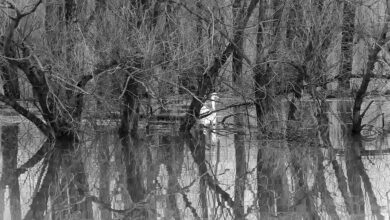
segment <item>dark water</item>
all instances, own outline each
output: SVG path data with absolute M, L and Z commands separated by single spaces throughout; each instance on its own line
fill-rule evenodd
M 389 214 L 390 171 L 389 153 L 390 101 L 377 99 L 368 111 L 364 123 L 368 124 L 360 136 L 351 136 L 349 132 L 351 101 L 331 101 L 322 115 L 318 113 L 315 102 L 301 102 L 297 116 L 297 121 L 287 121 L 285 105 L 275 106 L 276 112 L 268 121 L 267 132 L 260 135 L 254 128 L 255 119 L 253 110 L 249 109 L 245 118 L 245 127 L 241 129 L 232 126 L 233 119 L 225 120 L 223 125 L 195 130 L 191 135 L 178 135 L 175 125 L 150 125 L 148 131 L 142 130 L 139 134 L 139 139 L 132 142 L 136 147 L 136 162 L 142 171 L 139 177 L 146 197 L 144 204 L 150 211 L 148 215 L 150 219 L 233 219 L 236 205 L 234 201 L 241 192 L 244 198 L 245 219 L 375 219 L 388 218 Z M 123 159 L 116 133 L 116 123 L 86 126 L 80 153 L 83 157 L 88 175 L 90 194 L 103 196 L 113 209 L 119 210 L 129 208 L 133 205 L 125 184 L 126 175 L 124 171 Z M 18 165 L 23 164 L 36 150 L 44 140 L 37 130 L 29 123 L 18 118 L 3 117 L 2 133 L 13 126 L 18 128 Z M 22 216 L 27 212 L 38 176 L 39 165 L 19 178 Z M 103 219 L 119 217 L 115 212 L 99 209 L 99 205 L 94 203 L 94 219 Z M 10 194 L 8 189 L 0 194 L 4 196 L 4 219 L 9 219 Z M 224 112 L 217 115 L 217 122 L 223 120 L 230 112 Z M 236 160 L 237 150 L 244 152 L 244 156 Z M 1 149 L 6 149 L 3 139 Z M 244 187 L 236 187 L 240 183 Z

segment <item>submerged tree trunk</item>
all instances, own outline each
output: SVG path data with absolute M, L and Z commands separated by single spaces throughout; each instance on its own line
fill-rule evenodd
M 277 48 L 281 44 L 285 43 L 280 40 L 285 39 L 284 32 L 281 28 L 285 22 L 283 17 L 286 13 L 287 9 L 281 6 L 281 1 L 276 1 L 272 2 L 261 0 L 259 4 L 258 29 L 256 43 L 256 65 L 254 69 L 255 106 L 256 110 L 257 124 L 260 142 L 257 154 L 257 195 L 260 212 L 261 217 L 267 219 L 278 215 L 278 212 L 283 212 L 287 211 L 289 201 L 286 187 L 287 183 L 286 178 L 286 170 L 279 170 L 275 168 L 281 160 L 274 161 L 270 159 L 282 152 L 273 147 L 279 143 L 273 141 L 274 138 L 283 137 L 283 128 L 279 122 L 276 126 L 273 121 L 276 120 L 276 113 L 273 109 L 273 105 L 277 104 L 274 100 L 274 90 L 273 65 L 265 61 L 272 59 Z M 286 2 L 282 4 L 290 4 Z
M 360 151 L 364 149 L 364 147 L 362 141 L 362 137 L 358 135 L 359 136 L 352 136 L 352 141 L 351 145 L 352 151 L 352 155 L 349 157 L 347 157 L 351 159 L 346 163 L 352 163 L 356 172 L 360 175 L 361 179 L 361 181 L 363 184 L 365 192 L 368 196 L 368 200 L 370 204 L 372 215 L 376 217 L 376 219 L 381 220 L 385 219 L 384 218 L 384 217 L 381 213 L 381 209 L 377 201 L 377 199 L 374 193 L 370 178 L 369 177 L 367 173 L 361 158 Z M 364 208 L 364 205 L 363 207 L 360 208 Z
M 318 170 L 316 176 L 316 182 L 318 190 L 321 196 L 321 201 L 324 203 L 326 212 L 331 218 L 332 219 L 336 220 L 340 219 L 337 213 L 335 204 L 332 196 L 327 187 L 325 175 L 325 168 L 323 164 L 324 162 L 324 158 L 321 151 L 318 151 Z
M 81 152 L 71 151 L 66 151 L 62 152 L 61 157 L 62 155 L 61 169 L 65 175 L 60 181 L 63 183 L 67 183 L 67 194 L 65 197 L 70 202 L 69 207 L 65 207 L 70 216 L 73 216 L 73 218 L 88 219 L 93 219 L 92 206 L 91 200 L 87 199 L 89 195 L 89 188 L 87 180 L 87 176 L 85 170 L 83 159 L 81 156 Z
M 323 164 L 325 159 L 322 152 L 319 147 L 322 145 L 328 147 L 329 151 L 333 151 L 333 147 L 331 144 L 329 134 L 329 119 L 327 114 L 328 110 L 328 103 L 324 100 L 322 100 L 318 103 L 316 119 L 317 118 L 318 133 L 319 140 L 317 150 L 316 152 L 318 160 L 318 172 L 316 175 L 317 186 L 318 190 L 321 195 L 321 198 L 325 205 L 326 210 L 328 214 L 333 219 L 340 219 L 337 213 L 335 204 L 331 195 L 327 187 L 325 175 L 325 168 Z M 350 200 L 346 200 L 346 197 L 344 197 L 347 205 Z M 336 173 L 336 178 L 339 180 L 337 175 L 341 175 Z M 336 159 L 331 157 L 332 162 Z M 341 192 L 343 196 L 345 192 Z M 315 161 L 316 157 L 313 158 Z
M 17 169 L 18 153 L 18 139 L 19 129 L 18 124 L 12 125 L 3 126 L 2 129 L 1 140 L 3 165 L 2 168 L 2 179 L 5 179 L 5 184 L 0 184 L 0 189 L 3 195 L 5 187 L 8 185 L 10 200 L 10 208 L 11 220 L 21 220 L 20 190 L 19 185 L 18 175 L 16 175 L 12 172 Z M 4 61 L 5 63 L 0 66 L 1 78 L 3 82 L 3 87 L 4 95 L 10 99 L 15 100 L 20 100 L 20 93 L 19 78 L 16 66 L 9 62 Z M 7 24 L 4 35 L 1 37 L 0 44 L 3 48 L 2 55 L 5 57 L 16 58 L 17 54 L 13 37 L 15 31 L 18 26 L 20 19 L 7 19 Z M 3 206 L 4 208 L 4 201 L 2 201 Z M 3 199 L 4 195 L 0 198 Z
M 204 220 L 207 220 L 209 215 L 209 210 L 208 212 L 209 206 L 207 198 L 207 188 L 206 181 L 202 178 L 200 178 L 199 183 L 199 194 L 200 192 L 199 196 L 201 209 L 201 213 L 200 218 Z M 200 173 L 199 174 L 200 176 Z
M 198 171 L 199 181 L 199 188 L 200 192 L 199 196 L 200 201 L 201 213 L 198 217 L 203 220 L 207 220 L 208 218 L 208 208 L 207 191 L 207 184 L 205 178 L 202 178 L 202 173 Z M 198 159 L 206 162 L 206 139 L 205 135 L 201 129 L 198 132 L 199 146 L 197 149 L 199 158 Z
M 235 219 L 241 219 L 245 216 L 244 201 L 245 203 L 244 196 L 246 180 L 246 154 L 244 138 L 246 136 L 241 132 L 237 132 L 234 136 L 235 153 L 236 167 L 236 173 L 234 190 L 234 194 L 235 204 L 234 209 Z M 237 126 L 242 127 L 238 129 L 243 129 L 240 122 L 244 119 L 240 118 L 235 120 Z
M 278 154 L 279 156 L 283 152 L 273 148 L 274 144 L 270 141 L 259 148 L 257 155 L 257 196 L 259 209 L 261 218 L 268 219 L 274 216 L 278 216 L 278 213 L 282 213 L 287 211 L 289 201 L 288 200 L 288 196 L 286 188 L 287 187 L 286 174 L 286 170 L 282 169 L 276 169 L 276 168 L 283 158 L 278 158 Z
M 97 140 L 98 155 L 99 171 L 99 200 L 107 204 L 111 204 L 110 191 L 110 161 L 111 157 L 110 156 L 110 152 L 109 148 L 110 144 L 109 140 L 112 132 L 100 130 L 96 132 Z M 111 220 L 111 212 L 104 208 L 100 208 L 100 220 Z M 97 129 L 108 129 L 105 127 L 101 127 Z
M 202 149 L 202 147 L 205 148 L 205 145 L 199 144 L 199 140 L 194 138 L 191 133 L 185 133 L 183 137 L 187 146 L 190 149 L 192 157 L 194 158 L 195 164 L 196 162 L 198 168 L 199 174 L 203 180 L 204 181 L 205 181 L 209 189 L 214 191 L 216 195 L 221 201 L 226 203 L 229 207 L 233 208 L 235 205 L 234 201 L 228 193 L 222 189 L 214 178 L 209 174 L 207 161 L 203 158 L 204 153 L 202 152 L 206 149 Z
M 345 155 L 346 166 L 348 182 L 349 190 L 351 194 L 352 201 L 352 212 L 354 216 L 353 219 L 364 219 L 365 211 L 365 203 L 361 179 L 358 168 L 356 163 L 360 156 L 360 149 L 358 148 L 355 149 L 356 145 L 353 144 L 354 140 L 353 136 L 351 142 L 345 147 L 347 147 Z
M 21 220 L 21 213 L 20 192 L 19 181 L 17 176 L 12 173 L 17 168 L 18 154 L 18 143 L 19 125 L 15 124 L 11 125 L 2 126 L 1 133 L 2 159 L 3 157 L 3 170 L 2 175 L 4 175 L 8 178 L 7 183 L 9 191 L 10 211 L 11 216 L 11 220 Z
M 126 184 L 127 190 L 130 195 L 132 202 L 138 203 L 145 199 L 145 187 L 143 183 L 142 166 L 142 159 L 139 155 L 141 149 L 138 142 L 138 138 L 134 126 L 135 121 L 137 121 L 136 117 L 138 117 L 137 113 L 138 99 L 138 84 L 131 74 L 126 71 L 125 74 L 123 86 L 123 94 L 121 98 L 121 106 L 120 104 L 121 114 L 120 125 L 118 131 L 119 138 L 121 143 L 123 158 L 123 162 L 125 166 L 126 174 Z M 147 218 L 147 213 L 143 210 L 135 214 L 143 218 Z M 140 59 L 133 62 L 136 67 L 140 68 L 141 64 Z M 133 69 L 128 71 L 134 71 Z
M 0 220 L 4 220 L 4 210 L 5 206 L 4 202 L 5 196 L 5 188 L 4 186 L 0 186 L 1 187 L 0 190 Z
M 53 143 L 53 148 L 49 148 L 50 150 L 45 156 L 38 180 L 35 187 L 35 193 L 29 210 L 24 218 L 26 220 L 39 220 L 44 219 L 45 213 L 47 214 L 49 195 L 52 199 L 51 213 L 54 218 L 71 218 L 92 219 L 92 202 L 88 199 L 89 187 L 87 181 L 87 177 L 84 166 L 82 155 L 78 150 L 78 143 L 77 139 L 72 132 L 59 132 L 56 139 L 48 142 Z M 62 188 L 63 185 L 67 188 Z
M 60 168 L 59 163 L 60 157 L 57 152 L 52 152 L 49 156 L 45 157 L 44 165 L 42 168 L 41 173 L 46 172 L 43 177 L 41 182 L 37 182 L 36 187 L 36 193 L 31 203 L 30 208 L 24 218 L 24 220 L 39 220 L 44 219 L 44 214 L 47 209 L 47 204 L 49 197 L 49 190 L 56 177 L 56 171 Z M 50 192 L 53 199 L 56 195 L 54 189 Z M 52 217 L 56 217 L 55 210 L 51 210 L 52 212 Z M 53 208 L 55 207 L 53 203 Z
M 181 220 L 181 211 L 178 206 L 179 204 L 177 199 L 180 189 L 179 180 L 181 176 L 181 172 L 184 159 L 183 149 L 184 140 L 177 136 L 163 136 L 161 142 L 162 146 L 160 147 L 164 153 L 164 157 L 162 162 L 166 165 L 168 176 L 168 191 L 167 189 L 168 196 L 167 207 L 170 212 L 172 212 L 172 218 L 176 220 Z

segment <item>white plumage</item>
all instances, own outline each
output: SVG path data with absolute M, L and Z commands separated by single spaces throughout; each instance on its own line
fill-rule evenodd
M 207 116 L 200 119 L 200 123 L 206 126 L 212 126 L 216 124 L 216 114 L 214 111 L 216 110 L 215 101 L 216 101 L 218 97 L 216 93 L 212 93 L 210 99 L 211 100 L 206 101 L 201 109 L 200 114 L 201 116 L 209 113 L 212 113 Z

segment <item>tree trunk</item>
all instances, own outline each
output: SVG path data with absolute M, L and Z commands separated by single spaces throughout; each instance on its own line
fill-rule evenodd
M 88 196 L 89 190 L 86 173 L 80 153 L 75 151 L 75 145 L 77 142 L 71 134 L 56 137 L 54 148 L 45 157 L 43 164 L 44 165 L 41 171 L 42 181 L 36 183 L 36 193 L 32 200 L 29 210 L 23 220 L 39 220 L 44 219 L 45 212 L 47 212 L 49 195 L 52 199 L 52 216 L 59 218 L 63 217 L 70 218 L 92 219 L 92 204 L 90 200 L 85 198 Z
M 1 77 L 3 81 L 3 85 L 4 95 L 10 98 L 15 99 L 20 99 L 20 90 L 18 76 L 16 67 L 9 62 L 4 64 L 6 65 L 1 65 L 0 68 L 1 73 Z M 2 40 L 4 39 L 3 44 L 3 53 L 5 57 L 16 58 L 15 44 L 13 40 L 13 36 L 16 29 L 20 21 L 8 19 L 8 24 L 5 30 L 6 30 L 5 36 Z
M 360 157 L 359 153 L 360 149 L 356 149 L 352 139 L 352 142 L 348 143 L 345 155 L 346 166 L 348 183 L 349 189 L 353 203 L 352 204 L 352 211 L 355 216 L 354 219 L 364 219 L 365 211 L 365 203 L 361 179 L 358 168 L 356 166 L 356 160 Z
M 209 213 L 208 209 L 209 209 L 207 197 L 207 186 L 205 180 L 202 178 L 200 178 L 199 187 L 200 194 L 199 196 L 201 209 L 201 213 L 200 218 L 203 220 L 207 220 L 209 215 Z
M 352 208 L 352 200 L 350 195 L 349 194 L 348 189 L 348 185 L 347 180 L 343 171 L 338 162 L 336 158 L 334 158 L 331 163 L 334 170 L 338 185 L 338 188 L 340 191 L 345 203 L 347 212 L 351 215 L 353 211 Z
M 286 212 L 288 207 L 289 200 L 286 188 L 287 184 L 286 177 L 286 171 L 283 169 L 275 169 L 281 162 L 282 158 L 277 157 L 283 152 L 276 149 L 271 141 L 270 141 L 259 148 L 257 155 L 257 192 L 258 204 L 261 217 L 267 219 L 272 217 L 270 216 L 278 216 L 278 212 Z M 274 160 L 271 158 L 279 158 Z
M 24 220 L 40 220 L 44 219 L 44 214 L 47 209 L 47 204 L 49 196 L 49 191 L 50 187 L 55 181 L 56 175 L 56 171 L 60 168 L 59 163 L 60 157 L 57 152 L 53 152 L 48 156 L 46 157 L 44 162 L 45 166 L 42 167 L 41 174 L 45 173 L 42 182 L 37 182 L 35 187 L 37 190 L 35 195 L 32 199 L 32 204 L 31 202 L 30 208 L 24 218 Z M 53 208 L 52 212 L 52 216 L 56 216 Z M 53 194 L 52 198 L 54 197 L 54 193 Z M 55 208 L 54 204 L 52 207 Z
M 268 160 L 274 156 L 268 156 L 278 154 L 281 152 L 273 150 L 273 141 L 267 141 L 275 137 L 280 137 L 282 126 L 270 124 L 274 119 L 275 112 L 273 111 L 274 85 L 272 74 L 272 66 L 265 61 L 271 58 L 279 45 L 285 43 L 280 41 L 280 39 L 285 39 L 285 32 L 280 29 L 281 23 L 285 23 L 281 15 L 286 15 L 286 8 L 279 9 L 280 1 L 270 2 L 262 0 L 259 2 L 258 29 L 256 43 L 256 65 L 254 70 L 255 105 L 256 111 L 257 123 L 259 138 L 264 138 L 265 140 L 261 140 L 257 154 L 257 194 L 259 210 L 262 218 L 268 219 L 278 215 L 278 212 L 287 211 L 288 201 L 285 188 L 282 184 L 286 184 L 285 177 L 285 171 L 282 171 L 274 169 L 276 163 L 280 163 L 280 161 L 272 161 Z M 273 22 L 265 22 L 265 21 L 273 20 Z
M 381 215 L 381 210 L 374 193 L 370 178 L 369 177 L 367 173 L 363 163 L 360 154 L 359 156 L 359 151 L 364 149 L 361 136 L 357 135 L 352 137 L 352 141 L 351 145 L 353 156 L 352 155 L 350 156 L 351 160 L 349 161 L 345 161 L 348 163 L 352 163 L 355 169 L 359 174 L 361 178 L 362 182 L 364 186 L 365 192 L 368 196 L 368 197 L 370 204 L 372 215 L 376 217 L 376 219 L 381 220 L 385 219 L 383 215 Z M 357 151 L 353 149 L 358 149 L 358 151 Z
M 221 188 L 213 177 L 209 174 L 208 169 L 207 161 L 203 158 L 204 153 L 201 152 L 205 150 L 201 148 L 206 146 L 197 144 L 195 143 L 199 143 L 198 139 L 194 139 L 191 133 L 185 133 L 183 137 L 187 145 L 191 152 L 191 154 L 198 168 L 199 174 L 204 181 L 206 182 L 209 189 L 214 191 L 217 197 L 218 195 L 221 199 L 221 201 L 226 202 L 232 209 L 235 205 L 235 204 L 233 200 L 228 193 Z
M 353 45 L 355 29 L 355 17 L 356 7 L 354 2 L 345 1 L 343 4 L 343 14 L 342 29 L 341 52 L 341 56 L 342 60 L 341 64 L 339 81 L 339 85 L 341 89 L 350 89 L 350 80 L 352 73 L 353 49 Z
M 46 41 L 50 50 L 51 54 L 53 54 L 54 58 L 58 58 L 62 53 L 62 45 L 64 45 L 64 39 L 62 36 L 64 25 L 64 20 L 63 16 L 64 6 L 57 0 L 47 0 L 45 3 L 45 22 L 44 20 L 45 28 L 45 33 Z
M 237 130 L 234 135 L 234 142 L 236 162 L 236 172 L 234 192 L 234 199 L 235 203 L 233 208 L 233 212 L 236 219 L 242 219 L 245 217 L 244 196 L 246 180 L 246 157 L 245 138 L 244 117 L 243 112 L 245 112 L 245 108 L 241 107 L 233 107 L 234 116 L 234 123 Z M 238 29 L 242 27 L 238 26 L 243 18 L 239 11 L 245 8 L 246 3 L 242 4 L 242 1 L 238 0 L 235 0 L 233 4 L 233 34 L 236 38 L 236 46 L 233 51 L 232 60 L 232 76 L 233 86 L 237 89 L 243 88 L 242 80 L 243 62 L 243 57 L 242 55 L 244 48 L 243 49 L 244 44 L 243 40 L 244 34 L 244 29 Z
M 324 157 L 322 152 L 319 147 L 321 144 L 326 146 L 330 149 L 328 150 L 333 152 L 333 147 L 331 144 L 329 137 L 329 119 L 327 114 L 328 110 L 328 104 L 325 100 L 321 100 L 318 104 L 317 111 L 318 112 L 316 116 L 317 120 L 318 132 L 319 141 L 318 139 L 318 147 L 316 151 L 317 156 L 318 160 L 317 165 L 318 163 L 318 172 L 316 176 L 317 186 L 319 193 L 320 191 L 322 201 L 324 202 L 327 213 L 331 216 L 332 219 L 340 219 L 337 213 L 335 204 L 331 195 L 327 188 L 325 174 L 325 168 L 323 164 L 324 162 Z M 347 197 L 344 197 L 347 205 L 349 201 Z M 332 163 L 336 159 L 331 157 Z M 313 158 L 315 161 L 316 157 Z M 346 192 L 341 192 L 342 194 Z M 336 174 L 337 179 L 337 175 L 341 174 Z M 330 155 L 333 156 L 333 154 Z
M 367 67 L 360 86 L 358 91 L 357 92 L 354 100 L 352 120 L 352 134 L 360 134 L 360 133 L 362 129 L 362 120 L 366 112 L 366 110 L 371 106 L 369 105 L 367 106 L 365 111 L 361 112 L 361 108 L 368 88 L 369 83 L 373 74 L 373 71 L 375 67 L 375 63 L 376 63 L 378 59 L 378 55 L 381 50 L 381 49 L 385 42 L 386 38 L 386 32 L 387 28 L 384 28 L 384 30 L 383 37 L 382 35 L 380 41 L 375 44 L 374 48 L 371 48 L 369 53 Z
M 142 178 L 141 161 L 137 155 L 139 148 L 135 135 L 131 135 L 132 123 L 134 123 L 134 117 L 139 117 L 136 114 L 136 110 L 138 95 L 138 84 L 130 74 L 126 74 L 127 78 L 124 83 L 123 90 L 124 90 L 122 99 L 121 108 L 121 117 L 120 126 L 118 130 L 119 138 L 121 142 L 123 155 L 123 159 L 125 164 L 126 174 L 126 179 L 127 189 L 131 197 L 132 201 L 136 203 L 142 201 L 145 197 L 145 189 L 142 183 Z M 140 63 L 135 64 L 140 66 Z
M 350 194 L 348 190 L 348 182 L 342 167 L 339 163 L 339 161 L 337 160 L 335 151 L 329 139 L 329 140 L 325 142 L 328 143 L 329 149 L 330 158 L 333 169 L 335 173 L 336 181 L 337 179 L 338 188 L 340 191 L 345 203 L 347 213 L 352 216 L 353 211 L 352 204 L 353 202 Z M 348 102 L 346 106 L 344 102 L 336 102 L 336 109 L 330 109 L 330 111 L 334 111 L 338 112 L 340 116 L 335 120 L 341 120 L 341 124 L 338 126 L 343 126 L 342 124 L 346 124 L 350 123 L 350 121 L 346 121 L 346 119 L 350 119 L 350 111 L 352 103 Z M 349 133 L 349 130 L 342 127 L 340 129 L 341 132 L 340 139 Z M 347 111 L 346 113 L 346 109 L 348 109 Z M 329 135 L 328 138 L 330 138 Z
M 371 78 L 374 74 L 375 64 L 378 60 L 378 56 L 382 49 L 385 45 L 388 40 L 387 37 L 388 27 L 388 23 L 390 20 L 389 16 L 387 16 L 386 22 L 380 34 L 377 38 L 374 46 L 369 49 L 368 60 L 364 75 L 360 86 L 356 94 L 354 101 L 352 120 L 352 135 L 360 134 L 362 128 L 362 120 L 366 112 L 370 105 L 361 113 L 361 109 L 368 87 Z M 389 1 L 385 12 L 388 13 L 390 9 Z
M 209 206 L 207 199 L 207 184 L 205 178 L 202 178 L 202 173 L 198 171 L 199 183 L 199 196 L 201 212 L 200 219 L 205 220 L 209 219 L 208 218 L 208 204 Z M 199 160 L 202 160 L 206 162 L 206 139 L 205 135 L 202 130 L 201 128 L 198 132 L 199 146 L 197 149 L 199 158 Z
M 5 195 L 5 188 L 4 186 L 0 186 L 1 187 L 0 190 L 0 220 L 4 220 L 4 210 L 5 206 L 4 202 L 5 198 L 4 199 Z
M 109 145 L 110 147 L 109 139 L 112 134 L 106 131 L 100 131 L 100 130 L 96 132 L 98 143 L 98 152 L 99 174 L 99 200 L 107 204 L 111 204 L 110 193 L 110 158 Z M 100 208 L 100 220 L 111 220 L 111 212 L 103 208 Z M 108 129 L 103 127 L 102 127 L 99 129 Z
M 17 177 L 12 172 L 17 168 L 18 144 L 19 124 L 12 125 L 2 126 L 1 140 L 3 164 L 3 175 L 8 177 L 7 183 L 9 187 L 10 204 L 10 208 L 11 220 L 21 220 L 21 214 L 20 193 L 19 182 Z
M 164 152 L 164 162 L 166 165 L 168 176 L 168 191 L 167 189 L 168 197 L 167 206 L 168 210 L 172 213 L 171 217 L 176 220 L 180 220 L 181 213 L 178 207 L 177 195 L 179 194 L 180 186 L 178 179 L 180 178 L 184 155 L 183 152 L 184 148 L 183 147 L 183 140 L 179 139 L 180 137 L 165 136 L 161 137 L 161 147 Z

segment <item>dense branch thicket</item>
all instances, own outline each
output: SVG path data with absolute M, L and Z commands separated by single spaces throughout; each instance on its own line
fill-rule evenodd
M 371 94 L 383 95 L 386 91 L 375 90 L 373 80 L 386 79 L 388 30 L 390 0 L 378 0 L 368 4 L 355 1 L 287 0 L 215 0 L 211 1 L 107 0 L 78 1 L 74 0 L 0 0 L 0 71 L 1 79 L 0 104 L 23 118 L 22 122 L 34 125 L 43 141 L 32 149 L 28 157 L 18 158 L 24 152 L 18 141 L 21 132 L 16 122 L 2 126 L 2 174 L 0 180 L 0 197 L 9 190 L 12 219 L 112 219 L 118 217 L 125 219 L 150 219 L 159 217 L 158 204 L 164 203 L 171 211 L 170 218 L 181 219 L 180 206 L 185 207 L 197 219 L 228 213 L 236 219 L 243 219 L 254 213 L 261 217 L 270 218 L 304 207 L 313 220 L 327 214 L 333 219 L 341 218 L 327 186 L 325 161 L 330 161 L 346 212 L 351 216 L 364 213 L 366 203 L 353 204 L 353 198 L 363 198 L 362 185 L 368 196 L 372 215 L 383 218 L 369 177 L 357 152 L 363 148 L 361 134 L 367 126 L 365 117 L 373 102 L 366 103 L 365 97 Z M 345 174 L 337 159 L 326 127 L 330 124 L 330 98 L 354 99 L 349 112 L 352 123 L 346 121 L 347 133 L 355 138 L 344 151 L 349 162 Z M 218 161 L 209 165 L 207 150 L 219 149 L 221 142 L 213 140 L 216 134 L 223 136 L 223 131 L 234 146 L 234 174 L 232 190 L 222 185 L 219 178 Z M 184 187 L 181 179 L 187 147 L 195 165 L 196 179 Z M 22 177 L 32 172 L 34 181 L 27 209 L 21 201 Z M 192 202 L 188 191 L 199 180 L 199 208 Z M 255 166 L 251 171 L 249 159 L 254 142 L 257 155 Z M 209 191 L 214 197 L 215 214 L 209 210 Z M 246 203 L 247 190 L 253 192 L 252 205 Z M 4 204 L 0 201 L 0 216 L 4 211 Z M 169 177 L 165 180 L 160 177 L 165 171 Z M 359 18 L 361 12 L 366 12 L 367 18 Z M 165 198 L 157 193 L 165 191 Z

